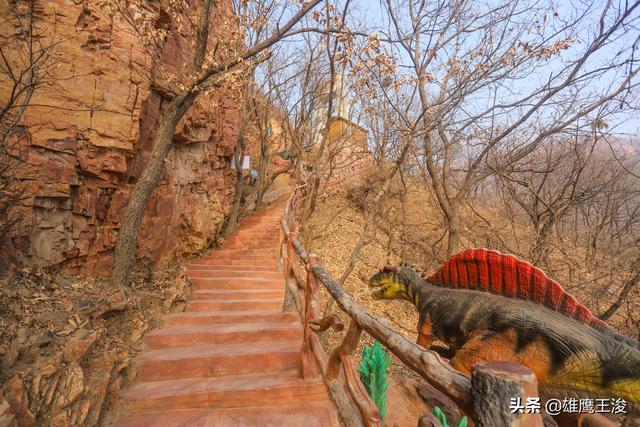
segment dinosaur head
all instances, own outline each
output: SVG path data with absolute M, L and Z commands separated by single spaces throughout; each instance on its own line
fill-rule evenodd
M 410 290 L 413 284 L 418 282 L 416 281 L 421 278 L 420 274 L 415 268 L 403 264 L 396 266 L 387 265 L 369 279 L 369 286 L 372 291 L 371 295 L 374 300 L 389 299 L 403 299 L 411 301 Z

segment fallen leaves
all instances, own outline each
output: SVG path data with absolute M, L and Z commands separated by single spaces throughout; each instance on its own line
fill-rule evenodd
M 158 322 L 163 314 L 185 300 L 190 290 L 182 269 L 154 271 L 152 280 L 145 271 L 135 273 L 133 289 L 126 291 L 113 286 L 105 280 L 75 277 L 47 269 L 36 268 L 20 270 L 11 276 L 0 279 L 0 380 L 6 401 L 0 398 L 0 410 L 4 402 L 11 405 L 10 414 L 0 414 L 0 421 L 13 418 L 17 420 L 45 425 L 95 425 L 109 406 L 105 401 L 119 393 L 120 383 L 131 358 L 138 352 L 144 333 Z

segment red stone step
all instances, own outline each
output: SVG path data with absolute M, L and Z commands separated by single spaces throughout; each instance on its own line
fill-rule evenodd
M 267 244 L 271 244 L 279 242 L 281 237 L 281 234 L 279 230 L 266 230 L 263 228 L 258 226 L 256 229 L 250 229 L 238 230 L 232 233 L 225 238 L 224 242 L 228 242 L 230 240 L 238 240 L 238 237 L 242 236 L 248 240 L 242 242 L 248 245 L 254 245 L 257 240 L 261 240 L 267 243 Z
M 230 242 L 226 240 L 221 246 L 219 250 L 242 250 L 246 251 L 257 250 L 266 250 L 279 251 L 279 244 L 276 242 L 271 242 L 251 245 L 244 241 L 234 241 Z
M 238 226 L 230 235 L 236 235 L 241 232 L 250 232 L 263 233 L 267 232 L 276 234 L 281 232 L 282 227 L 280 223 L 271 223 L 265 224 L 261 222 L 253 222 L 249 223 L 243 223 Z
M 193 285 L 193 297 L 185 312 L 168 315 L 163 328 L 147 333 L 144 339 L 145 349 L 134 361 L 138 374 L 136 383 L 123 393 L 120 408 L 106 420 L 108 425 L 132 427 L 147 426 L 214 426 L 218 427 L 267 426 L 340 426 L 337 416 L 321 378 L 303 380 L 299 378 L 303 330 L 298 314 L 294 312 L 282 313 L 285 279 L 278 266 L 281 231 L 280 219 L 286 201 L 283 197 L 282 203 L 272 205 L 241 221 L 237 230 L 223 243 L 222 248 L 190 263 L 187 274 Z
M 206 259 L 210 257 L 215 257 L 223 255 L 230 256 L 236 256 L 240 257 L 245 256 L 267 256 L 278 257 L 280 252 L 278 245 L 270 245 L 268 246 L 262 245 L 262 247 L 255 246 L 237 247 L 232 247 L 226 246 L 214 251 L 209 252 L 208 254 L 200 259 Z
M 270 239 L 279 240 L 280 236 L 280 232 L 279 228 L 271 228 L 265 227 L 261 225 L 257 225 L 254 227 L 247 227 L 241 228 L 230 234 L 228 238 L 241 236 L 249 239 L 262 238 Z
M 272 233 L 272 236 L 268 238 L 262 236 L 258 242 L 250 236 L 238 236 L 232 235 L 226 238 L 222 244 L 221 249 L 231 246 L 235 246 L 259 249 L 273 249 L 278 247 L 280 243 L 280 239 L 276 233 Z
M 261 272 L 262 271 L 279 271 L 279 266 L 276 261 L 259 263 L 253 262 L 231 264 L 225 261 L 215 260 L 209 260 L 205 262 L 197 264 L 192 264 L 189 266 L 197 269 L 204 268 L 214 270 L 245 271 Z M 250 276 L 256 276 L 253 272 Z
M 234 250 L 232 251 L 240 250 L 250 252 L 255 249 L 260 250 L 268 250 L 279 251 L 279 245 L 263 244 L 261 245 L 249 246 L 244 243 L 239 243 L 237 242 L 232 244 L 223 243 L 220 250 Z M 276 254 L 273 258 L 278 258 L 280 254 Z
M 240 256 L 231 254 L 217 254 L 206 258 L 202 258 L 202 261 L 207 262 L 211 261 L 214 262 L 219 261 L 223 261 L 226 263 L 231 263 L 231 265 L 236 265 L 239 263 L 243 263 L 248 260 L 258 263 L 267 263 L 272 262 L 275 266 L 278 258 L 274 255 L 255 255 L 253 254 Z
M 233 260 L 225 260 L 215 259 L 194 261 L 189 265 L 197 265 L 220 266 L 236 266 L 240 267 L 247 266 L 259 266 L 263 267 L 272 268 L 272 269 L 277 267 L 277 261 L 275 257 L 268 259 L 253 259 L 253 257 L 246 257 L 242 258 Z
M 278 258 L 276 255 L 262 254 L 253 254 L 239 255 L 227 254 L 221 253 L 223 254 L 218 254 L 212 255 L 206 258 L 203 258 L 199 261 L 205 262 L 222 260 L 226 261 L 235 262 L 231 265 L 235 265 L 239 263 L 246 263 L 247 260 L 252 260 L 258 263 L 262 263 L 271 262 L 275 264 Z
M 204 257 L 200 258 L 200 260 L 205 260 L 225 258 L 233 258 L 242 259 L 248 257 L 269 257 L 275 260 L 279 258 L 279 252 L 270 250 L 269 252 L 264 251 L 244 250 L 231 250 L 227 249 L 213 252 Z
M 263 255 L 278 256 L 280 252 L 278 246 L 273 248 L 256 248 L 234 249 L 226 248 L 228 249 L 221 249 L 213 251 L 204 257 L 198 259 L 209 259 L 210 257 L 214 257 L 222 255 L 233 255 L 237 256 L 256 255 Z
M 279 247 L 279 240 L 275 239 L 262 239 L 257 241 L 250 238 L 241 237 L 243 238 L 229 238 L 222 244 L 221 249 L 246 248 L 253 249 L 251 248 L 260 249 L 275 249 Z
M 249 345 L 245 343 L 237 344 L 225 344 L 206 347 L 185 347 L 167 348 L 145 352 L 135 359 L 135 363 L 138 368 L 137 380 L 142 381 L 158 381 L 171 379 L 216 377 L 220 376 L 283 371 L 300 368 L 301 361 L 300 350 L 302 343 L 300 339 L 292 341 L 281 341 L 257 342 Z
M 232 323 L 237 324 L 243 323 L 278 322 L 284 323 L 289 322 L 299 322 L 297 314 L 290 312 L 282 313 L 280 307 L 277 311 L 271 310 L 223 311 L 189 312 L 177 313 L 167 316 L 165 326 L 207 325 L 224 324 Z
M 281 231 L 281 226 L 265 226 L 261 224 L 257 224 L 255 225 L 243 226 L 239 228 L 229 235 L 228 237 L 231 237 L 241 235 L 249 237 L 268 237 L 279 238 Z
M 236 230 L 231 234 L 243 234 L 241 233 L 249 234 L 257 236 L 272 236 L 276 235 L 280 230 L 280 225 L 268 225 L 261 223 L 255 223 L 255 225 L 244 224 Z
M 237 237 L 238 235 L 242 235 L 248 237 L 272 237 L 279 238 L 280 234 L 280 227 L 265 227 L 259 223 L 254 226 L 245 226 L 241 227 L 233 232 L 227 237 Z
M 193 264 L 191 265 L 197 268 L 204 267 L 211 269 L 224 269 L 232 271 L 252 271 L 256 272 L 267 271 L 278 271 L 279 267 L 278 263 L 274 261 L 264 262 L 249 262 L 231 264 L 230 262 L 218 260 L 209 260 L 200 264 Z M 252 277 L 256 275 L 255 273 L 251 273 L 249 277 Z
M 280 242 L 280 238 L 278 232 L 271 232 L 258 235 L 256 233 L 249 231 L 229 235 L 223 242 L 223 246 L 228 245 L 232 243 L 237 245 L 240 244 L 250 247 L 259 247 L 276 248 Z
M 279 290 L 284 289 L 284 279 L 277 282 L 268 282 L 256 280 L 251 282 L 244 280 L 236 281 L 231 278 L 203 278 L 191 277 L 190 279 L 193 284 L 193 290 Z M 224 279 L 222 280 L 215 280 L 217 279 Z
M 281 239 L 279 231 L 270 231 L 260 232 L 249 230 L 242 230 L 227 236 L 223 242 L 227 244 L 231 242 L 241 243 L 248 246 L 263 246 L 272 247 L 277 246 Z
M 200 378 L 136 383 L 122 395 L 125 410 L 132 411 L 156 411 L 168 408 L 177 409 L 202 408 L 235 408 L 249 406 L 255 407 L 267 405 L 272 406 L 292 404 L 300 404 L 301 402 L 328 401 L 329 397 L 323 382 L 309 382 L 297 378 L 298 370 L 292 370 L 287 376 L 282 373 L 255 374 L 209 378 Z
M 225 261 L 225 263 L 220 265 L 233 265 L 237 266 L 244 265 L 249 265 L 253 264 L 261 266 L 268 266 L 272 269 L 276 268 L 278 260 L 278 257 L 274 256 L 271 256 L 267 259 L 260 259 L 261 255 L 257 255 L 258 260 L 255 263 L 253 259 L 257 256 L 248 255 L 246 256 L 236 257 L 234 264 L 230 264 Z M 195 260 L 190 262 L 190 265 L 216 265 L 221 260 L 217 257 L 214 258 L 201 259 Z
M 213 325 L 200 325 L 162 328 L 146 334 L 144 341 L 150 349 L 185 346 L 189 345 L 196 346 L 202 346 L 219 344 L 247 343 L 252 341 L 295 340 L 303 333 L 301 325 L 293 323 L 271 322 L 263 322 L 261 323 L 225 324 Z
M 294 404 L 277 406 L 268 406 L 211 410 L 207 409 L 191 409 L 127 415 L 117 420 L 114 426 L 131 427 L 238 427 L 273 426 L 336 427 L 340 426 L 335 409 L 329 402 L 302 402 Z
M 243 266 L 217 265 L 199 264 L 192 264 L 188 265 L 187 272 L 196 271 L 201 271 L 224 272 L 234 276 L 241 275 L 244 273 L 249 273 L 245 276 L 259 276 L 264 273 L 278 273 L 282 276 L 282 272 L 278 270 L 276 266 L 249 266 L 251 265 Z
M 260 299 L 277 299 L 282 302 L 285 294 L 284 288 L 278 289 L 232 290 L 208 289 L 196 289 L 193 294 L 195 300 L 205 299 L 208 300 L 240 300 L 247 299 L 251 300 Z
M 215 268 L 217 267 L 201 266 L 192 266 L 187 269 L 188 276 L 192 278 L 219 278 L 223 277 L 228 278 L 240 278 L 263 279 L 283 279 L 283 273 L 277 270 L 265 271 L 254 271 L 231 269 Z
M 232 248 L 231 249 L 243 248 L 258 249 L 275 249 L 279 247 L 280 240 L 279 238 L 261 239 L 261 242 L 257 242 L 251 239 L 252 238 L 241 239 L 237 237 L 230 236 L 223 242 L 220 249 Z
M 281 220 L 281 213 L 280 215 L 258 216 L 247 218 L 239 222 L 239 225 L 237 229 L 245 228 L 250 225 L 263 224 L 270 227 L 279 227 Z
M 226 277 L 212 277 L 208 278 L 194 277 L 189 277 L 194 289 L 207 289 L 230 290 L 259 290 L 266 289 L 273 290 L 284 289 L 284 279 L 269 279 L 245 277 Z
M 242 245 L 237 245 L 233 248 L 225 247 L 220 247 L 219 249 L 215 249 L 211 250 L 208 254 L 214 254 L 218 252 L 225 251 L 238 251 L 243 249 L 247 251 L 272 252 L 278 252 L 279 249 L 278 240 L 274 240 L 268 243 L 260 245 L 253 245 L 250 241 L 246 241 L 242 242 Z
M 235 276 L 231 275 L 227 276 L 226 274 L 207 278 L 197 277 L 192 278 L 192 280 L 198 283 L 209 284 L 236 283 L 247 284 L 245 285 L 261 284 L 264 286 L 270 286 L 283 285 L 284 281 L 284 277 L 276 278 L 271 278 L 261 277 L 259 273 L 252 272 L 248 275 L 243 276 L 239 275 Z
M 245 228 L 252 225 L 263 225 L 275 228 L 276 227 L 280 228 L 281 220 L 281 215 L 274 215 L 272 216 L 261 217 L 259 216 L 245 219 L 239 222 L 239 229 Z
M 274 211 L 264 215 L 257 215 L 245 218 L 240 221 L 239 224 L 241 226 L 252 223 L 278 224 L 282 218 L 282 211 L 278 212 L 279 211 Z
M 187 307 L 187 312 L 202 311 L 236 310 L 267 310 L 272 309 L 274 310 L 281 309 L 283 305 L 283 297 L 277 298 L 257 298 L 251 299 L 247 298 L 237 299 L 196 299 L 191 301 Z

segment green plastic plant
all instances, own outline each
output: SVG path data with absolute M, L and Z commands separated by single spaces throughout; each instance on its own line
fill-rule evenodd
M 434 415 L 442 425 L 442 427 L 449 427 L 449 425 L 447 421 L 446 416 L 442 410 L 438 407 L 436 407 L 432 410 Z M 467 427 L 468 425 L 468 421 L 466 416 L 464 416 L 459 422 L 457 426 L 458 427 Z
M 377 406 L 383 420 L 386 415 L 386 394 L 388 387 L 388 369 L 391 362 L 391 358 L 383 349 L 377 340 L 372 347 L 365 346 L 363 353 L 359 371 L 361 379 L 369 395 Z

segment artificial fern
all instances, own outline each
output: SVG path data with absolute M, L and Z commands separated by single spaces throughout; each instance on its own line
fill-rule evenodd
M 449 425 L 447 421 L 446 416 L 442 410 L 438 407 L 436 407 L 432 410 L 434 415 L 442 425 L 442 427 L 449 427 Z M 465 415 L 459 422 L 457 426 L 458 427 L 467 427 L 468 425 L 467 417 Z
M 373 347 L 365 346 L 359 370 L 361 379 L 368 393 L 379 409 L 382 419 L 386 417 L 386 394 L 388 387 L 388 370 L 391 360 L 391 356 L 387 355 L 378 341 L 375 341 Z

